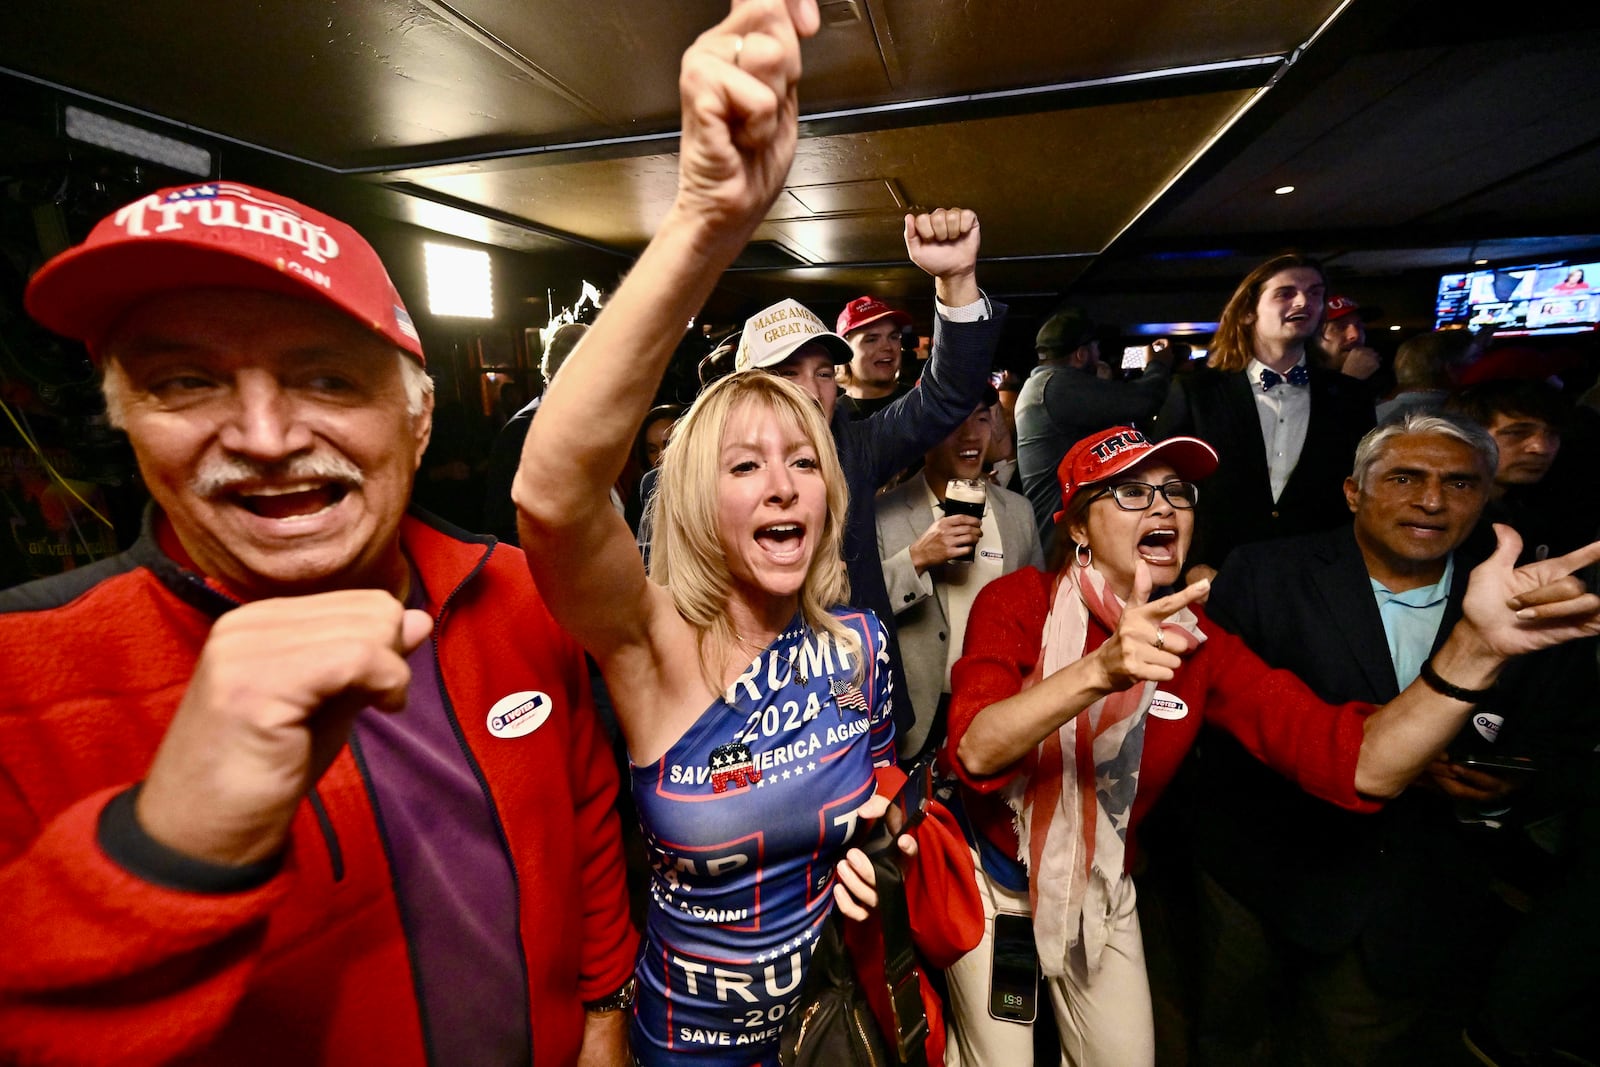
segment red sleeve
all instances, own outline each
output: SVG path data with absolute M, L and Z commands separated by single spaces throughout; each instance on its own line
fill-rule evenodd
M 942 758 L 963 784 L 980 793 L 992 793 L 1004 787 L 1020 769 L 1021 761 L 995 775 L 978 776 L 966 771 L 955 754 L 964 736 L 978 715 L 992 704 L 1017 694 L 1038 663 L 1050 577 L 1033 568 L 1023 568 L 985 585 L 974 601 L 968 619 L 962 655 L 952 670 L 952 693 L 948 716 L 948 741 Z
M 1367 716 L 1375 710 L 1371 704 L 1353 703 L 1333 705 L 1323 702 L 1291 671 L 1271 668 L 1240 639 L 1208 621 L 1203 627 L 1208 639 L 1195 658 L 1204 660 L 1208 673 L 1204 715 L 1207 722 L 1227 730 L 1254 756 L 1314 796 L 1350 810 L 1375 812 L 1382 804 L 1355 791 L 1354 778 Z
M 166 889 L 129 874 L 100 851 L 96 838 L 100 813 L 121 787 L 97 792 L 65 809 L 23 850 L 0 866 L 0 944 L 0 1061 L 8 1063 L 165 1063 L 204 1047 L 227 1022 L 250 980 L 270 914 L 286 896 L 294 876 L 292 851 L 282 871 L 267 884 L 241 893 L 203 894 Z M 27 814 L 6 810 L 0 818 L 8 826 L 27 820 Z
M 599 999 L 616 991 L 633 972 L 637 950 L 637 936 L 630 919 L 619 819 L 616 809 L 618 778 L 613 756 L 598 724 L 582 654 L 572 656 L 580 675 L 575 684 L 572 743 L 569 755 L 575 826 L 582 885 L 576 898 L 582 909 L 581 960 L 579 970 L 579 999 L 586 1001 Z

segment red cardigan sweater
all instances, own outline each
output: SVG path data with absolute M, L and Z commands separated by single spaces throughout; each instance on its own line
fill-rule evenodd
M 141 779 L 183 693 L 214 618 L 233 603 L 162 553 L 149 533 L 123 557 L 0 595 L 0 659 L 12 673 L 0 699 L 0 1024 L 0 1062 L 13 1063 L 420 1064 L 425 1060 L 407 948 L 380 835 L 361 775 L 347 748 L 334 762 L 315 790 L 328 822 L 302 801 L 283 868 L 265 884 L 242 892 L 198 894 L 141 881 L 100 848 L 96 825 L 108 800 Z M 538 599 L 520 550 L 444 531 L 410 516 L 402 528 L 403 545 L 440 608 L 433 636 L 445 698 L 490 794 L 515 869 L 535 1064 L 567 1064 L 576 1058 L 585 1022 L 581 1002 L 616 990 L 631 973 L 637 941 L 629 923 L 616 816 L 614 764 L 594 721 L 583 657 Z M 529 688 L 549 693 L 555 709 L 543 727 L 511 741 L 488 732 L 487 711 L 502 696 Z
M 1366 715 L 1374 709 L 1368 704 L 1326 705 L 1291 672 L 1271 669 L 1239 639 L 1210 622 L 1195 608 L 1207 640 L 1185 661 L 1173 680 L 1160 684 L 1147 721 L 1138 790 L 1130 815 L 1127 864 L 1134 862 L 1138 825 L 1173 778 L 1203 724 L 1219 726 L 1232 734 L 1255 756 L 1321 799 L 1354 810 L 1376 810 L 1377 803 L 1356 793 L 1353 778 Z M 1039 662 L 1044 623 L 1049 612 L 1054 575 L 1026 567 L 993 581 L 980 592 L 969 615 L 962 657 L 953 668 L 947 754 L 966 790 L 964 800 L 975 827 L 1008 856 L 1019 855 L 1012 813 L 998 793 L 1020 771 L 1020 763 L 988 777 L 969 774 L 954 755 L 976 716 L 990 705 L 1018 693 Z M 1096 650 L 1110 634 L 1091 616 L 1086 653 Z

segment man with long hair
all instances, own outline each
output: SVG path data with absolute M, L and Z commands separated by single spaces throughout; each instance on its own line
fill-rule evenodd
M 1208 441 L 1220 454 L 1220 470 L 1207 486 L 1209 506 L 1202 514 L 1187 564 L 1189 580 L 1213 575 L 1230 550 L 1240 544 L 1327 529 L 1349 520 L 1341 488 L 1358 440 L 1374 424 L 1372 405 L 1356 381 L 1310 364 L 1306 348 L 1322 323 L 1327 282 L 1319 262 L 1299 254 L 1283 254 L 1260 265 L 1239 284 L 1222 313 L 1206 369 L 1177 379 L 1155 424 L 1157 438 L 1191 434 Z

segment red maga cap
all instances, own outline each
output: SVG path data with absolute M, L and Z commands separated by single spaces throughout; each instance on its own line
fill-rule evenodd
M 1153 443 L 1141 432 L 1129 426 L 1117 426 L 1091 435 L 1080 440 L 1069 449 L 1058 468 L 1058 478 L 1061 488 L 1062 510 L 1055 514 L 1054 520 L 1059 521 L 1069 508 L 1074 496 L 1087 487 L 1107 480 L 1128 469 L 1157 456 L 1171 465 L 1181 478 L 1192 481 L 1205 478 L 1216 470 L 1219 458 L 1211 446 L 1198 438 L 1180 436 Z
M 273 292 L 321 301 L 425 363 L 416 327 L 375 251 L 352 227 L 286 197 L 235 182 L 210 182 L 155 191 L 101 220 L 83 243 L 51 259 L 32 277 L 25 294 L 26 310 L 46 328 L 85 343 L 93 357 L 109 331 L 135 305 L 155 295 L 182 289 L 233 288 Z
M 1359 311 L 1359 305 L 1351 298 L 1341 295 L 1335 295 L 1326 300 L 1324 322 L 1331 322 L 1355 314 Z
M 851 332 L 865 327 L 884 318 L 889 318 L 902 329 L 912 326 L 912 318 L 908 313 L 894 308 L 870 296 L 862 296 L 848 303 L 837 318 L 835 333 L 845 337 Z

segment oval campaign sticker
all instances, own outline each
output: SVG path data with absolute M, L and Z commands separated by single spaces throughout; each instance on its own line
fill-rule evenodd
M 488 715 L 488 730 L 496 737 L 507 739 L 521 737 L 534 731 L 546 721 L 552 709 L 552 700 L 546 693 L 535 691 L 522 691 L 505 696 L 494 704 Z
M 1497 740 L 1498 733 L 1503 725 L 1503 716 L 1494 713 L 1484 712 L 1478 712 L 1473 715 L 1472 723 L 1478 734 L 1488 741 L 1493 742 Z
M 1149 714 L 1158 718 L 1169 720 L 1181 720 L 1188 714 L 1188 706 L 1184 700 L 1158 689 L 1153 695 L 1149 709 Z

